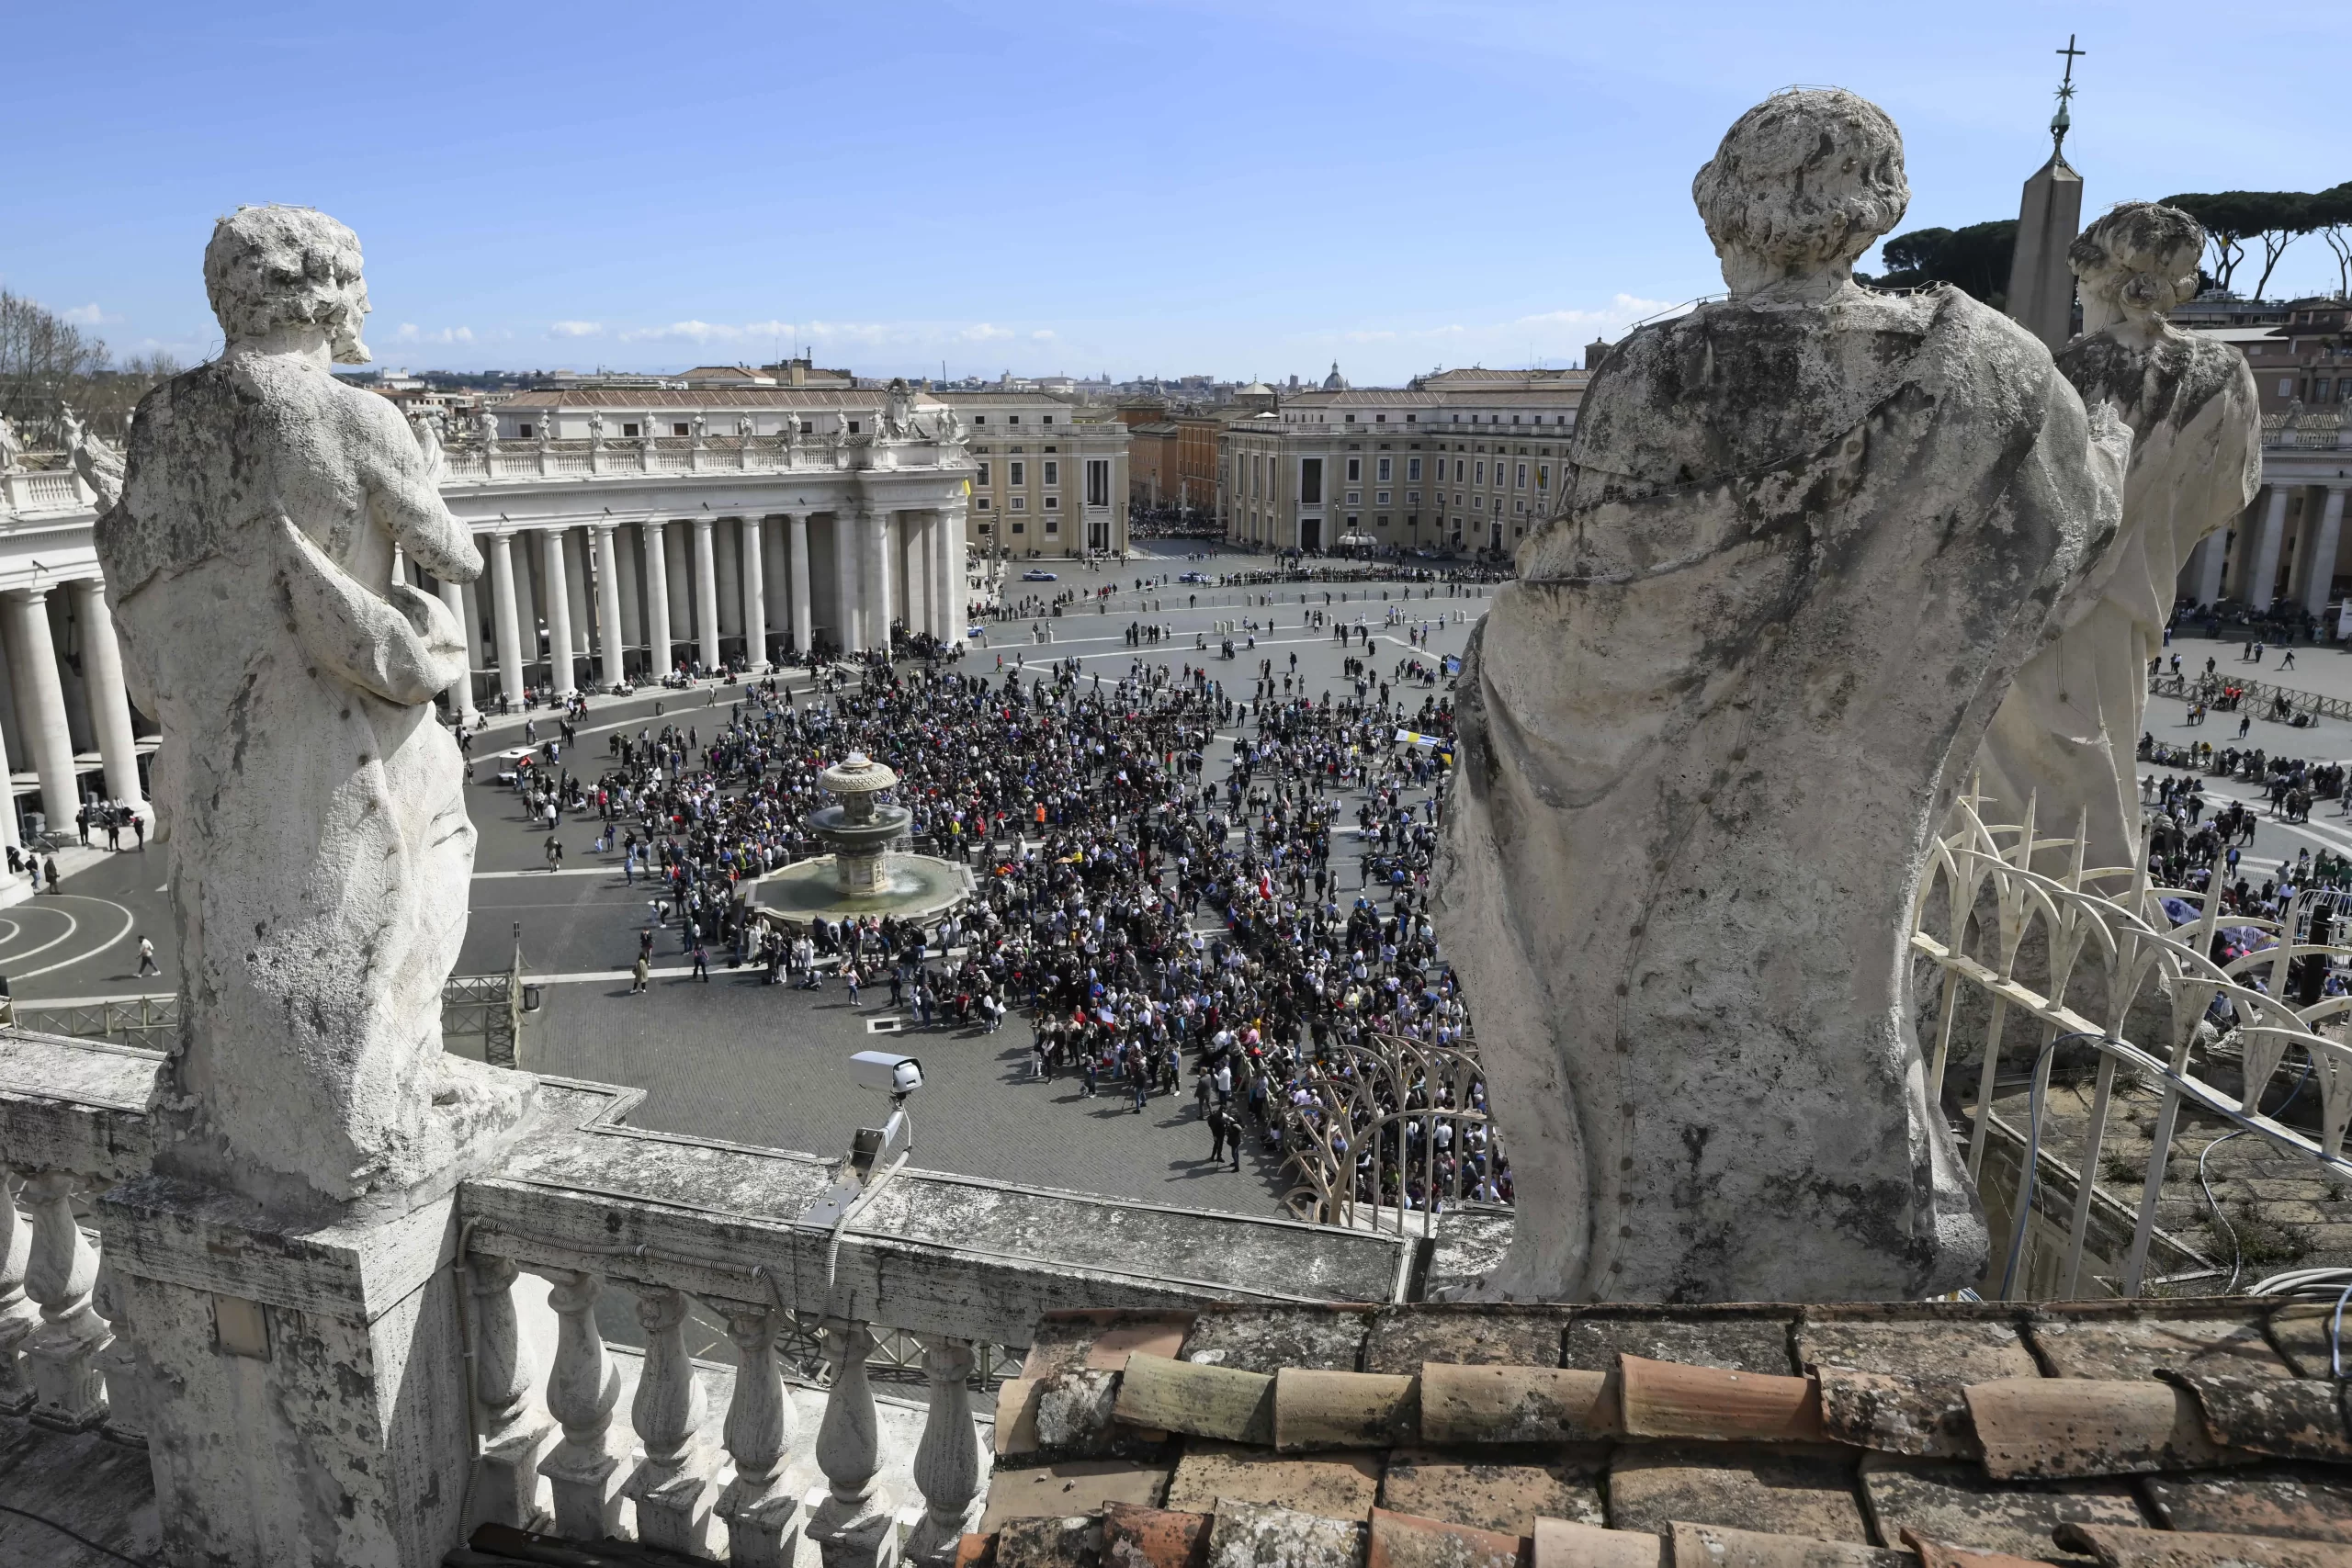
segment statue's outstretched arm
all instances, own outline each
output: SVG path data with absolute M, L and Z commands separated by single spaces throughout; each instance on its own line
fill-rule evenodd
M 439 494 L 436 462 L 430 461 L 397 412 L 382 399 L 363 392 L 360 417 L 368 427 L 359 446 L 361 474 L 377 523 L 417 562 L 443 581 L 467 582 L 480 578 L 483 564 L 468 530 L 449 513 Z

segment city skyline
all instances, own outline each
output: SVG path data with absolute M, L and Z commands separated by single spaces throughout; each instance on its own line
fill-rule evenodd
M 1633 17 L 1564 6 L 1436 3 L 1248 9 L 1230 0 L 1037 7 L 1010 17 L 961 3 L 924 5 L 880 40 L 856 17 L 746 8 L 698 15 L 692 39 L 639 28 L 639 14 L 591 6 L 551 28 L 525 15 L 403 16 L 396 27 L 247 6 L 224 24 L 147 5 L 12 17 L 28 59 L 66 62 L 104 31 L 110 97 L 94 115 L 90 73 L 59 64 L 24 77 L 28 167 L 64 170 L 0 246 L 0 283 L 102 334 L 116 351 L 203 358 L 218 344 L 192 266 L 216 216 L 247 201 L 313 204 L 353 225 L 367 249 L 379 367 L 658 371 L 808 353 L 869 375 L 1170 377 L 1320 378 L 1333 360 L 1357 383 L 1394 383 L 1440 366 L 1575 364 L 1588 342 L 1721 286 L 1688 195 L 1689 179 L 1738 111 L 1788 81 L 1834 81 L 1881 102 L 1904 128 L 1913 201 L 1900 230 L 2014 216 L 2019 185 L 2040 162 L 2067 30 L 2083 39 L 2069 157 L 2086 176 L 2086 210 L 2184 189 L 2323 186 L 2352 174 L 2327 138 L 2281 137 L 2179 65 L 2189 7 L 1997 4 L 1946 17 L 1808 5 L 1763 25 L 1749 9 L 1690 4 Z M 2317 6 L 2284 6 L 2232 25 L 2233 57 L 2256 62 L 2324 20 Z M 2333 259 L 2314 238 L 2288 252 L 2272 293 L 2334 286 Z

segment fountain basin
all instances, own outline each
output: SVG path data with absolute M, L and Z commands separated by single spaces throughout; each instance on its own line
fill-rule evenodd
M 811 857 L 746 883 L 742 897 L 751 915 L 794 928 L 820 919 L 841 920 L 888 915 L 898 919 L 925 920 L 941 917 L 973 895 L 977 886 L 971 871 L 962 864 L 928 856 L 893 853 L 883 863 L 877 891 L 845 891 L 834 855 Z

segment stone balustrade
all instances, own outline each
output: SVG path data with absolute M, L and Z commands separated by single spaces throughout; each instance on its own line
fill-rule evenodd
M 445 452 L 443 481 L 446 487 L 568 475 L 588 477 L 651 474 L 817 472 L 869 468 L 923 468 L 967 465 L 962 446 L 922 438 L 894 440 L 854 437 L 838 450 L 822 436 L 670 437 L 504 442 L 492 447 L 453 447 Z
M 988 1470 L 971 1394 L 979 1348 L 1023 1344 L 1041 1313 L 1070 1307 L 1186 1308 L 1221 1300 L 1394 1302 L 1410 1294 L 1417 1247 L 1413 1240 L 1023 1188 L 907 1167 L 869 1189 L 842 1222 L 809 1217 L 843 1173 L 843 1162 L 632 1128 L 639 1090 L 547 1078 L 539 1121 L 495 1170 L 463 1182 L 441 1248 L 466 1348 L 474 1437 L 468 1516 L 593 1540 L 613 1532 L 751 1565 L 786 1563 L 806 1533 L 831 1568 L 879 1568 L 901 1556 L 945 1563 L 984 1497 Z M 150 1154 L 146 1105 L 159 1054 L 109 1043 L 0 1030 L 0 1172 L 16 1201 L 0 1205 L 0 1408 L 54 1427 L 141 1441 L 124 1357 L 137 1331 L 109 1306 L 98 1242 L 74 1211 L 101 1215 L 110 1247 L 128 1243 L 143 1269 L 162 1255 L 140 1232 Z M 927 1404 L 911 1456 L 885 1443 L 912 1417 L 884 1421 L 865 1370 L 880 1340 L 909 1337 L 921 1346 Z M 830 1373 L 814 1434 L 803 1430 L 780 1348 L 817 1323 Z M 257 1317 L 300 1309 L 299 1268 L 281 1282 L 248 1269 L 234 1287 L 263 1303 Z M 607 1345 L 597 1311 L 617 1294 L 633 1307 L 639 1347 Z M 695 1359 L 691 1334 L 718 1325 L 732 1367 Z M 891 1457 L 911 1463 L 914 1497 L 896 1496 L 883 1479 Z

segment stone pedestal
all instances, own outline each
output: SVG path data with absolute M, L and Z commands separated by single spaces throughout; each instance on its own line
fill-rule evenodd
M 151 1177 L 107 1192 L 98 1205 L 112 1294 L 138 1328 L 131 1352 L 141 1386 L 166 1562 L 267 1563 L 290 1568 L 429 1568 L 460 1542 L 469 1458 L 465 1379 L 453 1274 L 454 1200 L 444 1196 L 390 1220 L 290 1229 L 259 1219 L 238 1199 Z

